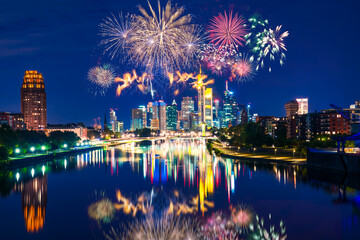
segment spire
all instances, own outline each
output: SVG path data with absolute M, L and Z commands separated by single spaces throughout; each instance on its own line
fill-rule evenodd
M 172 105 L 177 105 L 177 104 L 175 100 L 175 98 L 172 103 Z
M 226 91 L 228 91 L 228 81 L 226 81 Z

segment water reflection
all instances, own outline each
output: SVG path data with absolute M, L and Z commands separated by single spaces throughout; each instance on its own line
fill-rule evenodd
M 295 192 L 304 193 L 308 201 L 316 201 L 316 197 L 312 198 L 311 194 L 318 195 L 319 190 L 328 196 L 329 211 L 342 206 L 348 206 L 353 211 L 342 218 L 342 225 L 354 229 L 358 226 L 360 199 L 359 195 L 360 183 L 358 176 L 345 176 L 341 174 L 323 172 L 301 166 L 271 164 L 244 160 L 235 163 L 232 159 L 219 157 L 208 154 L 204 140 L 194 139 L 192 140 L 153 142 L 146 146 L 135 144 L 129 144 L 89 152 L 25 168 L 1 172 L 0 179 L 1 196 L 7 196 L 14 193 L 21 193 L 22 203 L 22 212 L 27 232 L 41 232 L 45 225 L 45 217 L 47 202 L 47 180 L 48 175 L 66 172 L 75 172 L 82 169 L 90 171 L 80 171 L 83 178 L 91 178 L 96 174 L 103 174 L 102 177 L 109 177 L 111 181 L 106 183 L 119 182 L 130 176 L 147 186 L 131 186 L 131 191 L 113 185 L 108 193 L 109 197 L 99 204 L 94 205 L 90 212 L 96 221 L 105 217 L 105 222 L 110 222 L 114 211 L 121 216 L 132 216 L 139 217 L 155 211 L 161 202 L 161 211 L 176 216 L 189 215 L 207 219 L 219 210 L 228 211 L 228 219 L 237 216 L 243 220 L 244 214 L 236 215 L 228 206 L 235 205 L 244 200 L 239 197 L 245 187 L 256 186 L 260 192 L 269 187 L 274 188 L 274 183 L 279 186 L 290 195 Z M 248 189 L 248 197 L 254 199 L 258 199 L 260 194 Z M 101 199 L 90 199 L 94 203 L 99 203 Z M 90 194 L 89 191 L 80 196 L 85 198 Z M 77 207 L 89 208 L 90 203 L 86 206 Z M 47 209 L 49 218 L 51 209 Z M 252 222 L 256 227 L 256 218 Z M 99 178 L 99 186 L 103 182 Z M 92 175 L 86 175 L 91 171 Z
M 22 198 L 22 207 L 24 218 L 26 228 L 27 232 L 37 232 L 42 229 L 43 229 L 45 221 L 45 214 L 47 202 L 47 175 L 43 175 L 45 176 L 38 177 L 30 180 L 24 183 L 16 184 L 14 188 L 15 192 L 21 192 Z

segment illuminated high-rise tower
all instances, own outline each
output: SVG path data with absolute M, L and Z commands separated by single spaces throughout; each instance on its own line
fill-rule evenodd
M 202 72 L 200 67 L 200 72 L 198 76 L 197 75 L 198 81 L 198 88 L 197 86 L 198 94 L 198 112 L 200 119 L 200 123 L 205 123 L 209 126 L 213 127 L 213 113 L 212 104 L 213 106 L 212 99 L 212 88 L 206 88 L 204 84 L 203 83 L 203 77 Z
M 24 75 L 23 82 L 21 89 L 21 112 L 24 117 L 24 121 L 28 130 L 46 130 L 47 120 L 46 97 L 44 80 L 42 74 L 35 71 L 26 71 Z

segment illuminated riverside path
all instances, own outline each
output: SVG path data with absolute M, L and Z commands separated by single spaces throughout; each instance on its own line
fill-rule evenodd
M 24 168 L 1 172 L 0 179 L 0 233 L 1 239 L 105 239 L 104 234 L 109 234 L 112 227 L 120 234 L 124 230 L 119 226 L 132 226 L 149 214 L 164 213 L 185 217 L 200 224 L 208 224 L 212 216 L 220 211 L 230 219 L 235 216 L 239 208 L 252 215 L 252 224 L 256 224 L 256 215 L 263 219 L 267 228 L 271 225 L 279 232 L 281 221 L 286 227 L 286 239 L 357 239 L 360 233 L 359 216 L 360 189 L 359 178 L 349 175 L 344 182 L 341 174 L 323 172 L 300 165 L 276 163 L 242 161 L 210 155 L 206 148 L 206 141 L 200 138 L 176 139 L 163 138 L 146 146 L 128 139 L 123 144 L 95 150 Z M 248 227 L 247 232 L 257 235 Z

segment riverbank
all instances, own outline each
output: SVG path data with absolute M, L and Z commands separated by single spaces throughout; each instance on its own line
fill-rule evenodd
M 103 146 L 94 146 L 90 147 L 73 149 L 66 151 L 56 152 L 52 152 L 48 154 L 29 156 L 22 158 L 11 159 L 6 161 L 2 166 L 2 168 L 5 168 L 10 170 L 13 169 L 24 167 L 35 164 L 37 164 L 54 160 L 55 158 L 59 158 L 71 155 L 78 154 L 89 151 L 103 148 Z
M 271 155 L 269 154 L 259 153 L 253 152 L 255 153 L 248 153 L 237 151 L 233 149 L 226 147 L 224 147 L 221 143 L 213 142 L 212 148 L 219 154 L 223 157 L 233 158 L 236 163 L 238 160 L 242 160 L 247 159 L 245 160 L 261 161 L 273 163 L 277 163 L 298 164 L 305 164 L 307 159 L 305 158 L 294 157 L 284 156 L 280 156 L 275 153 Z

